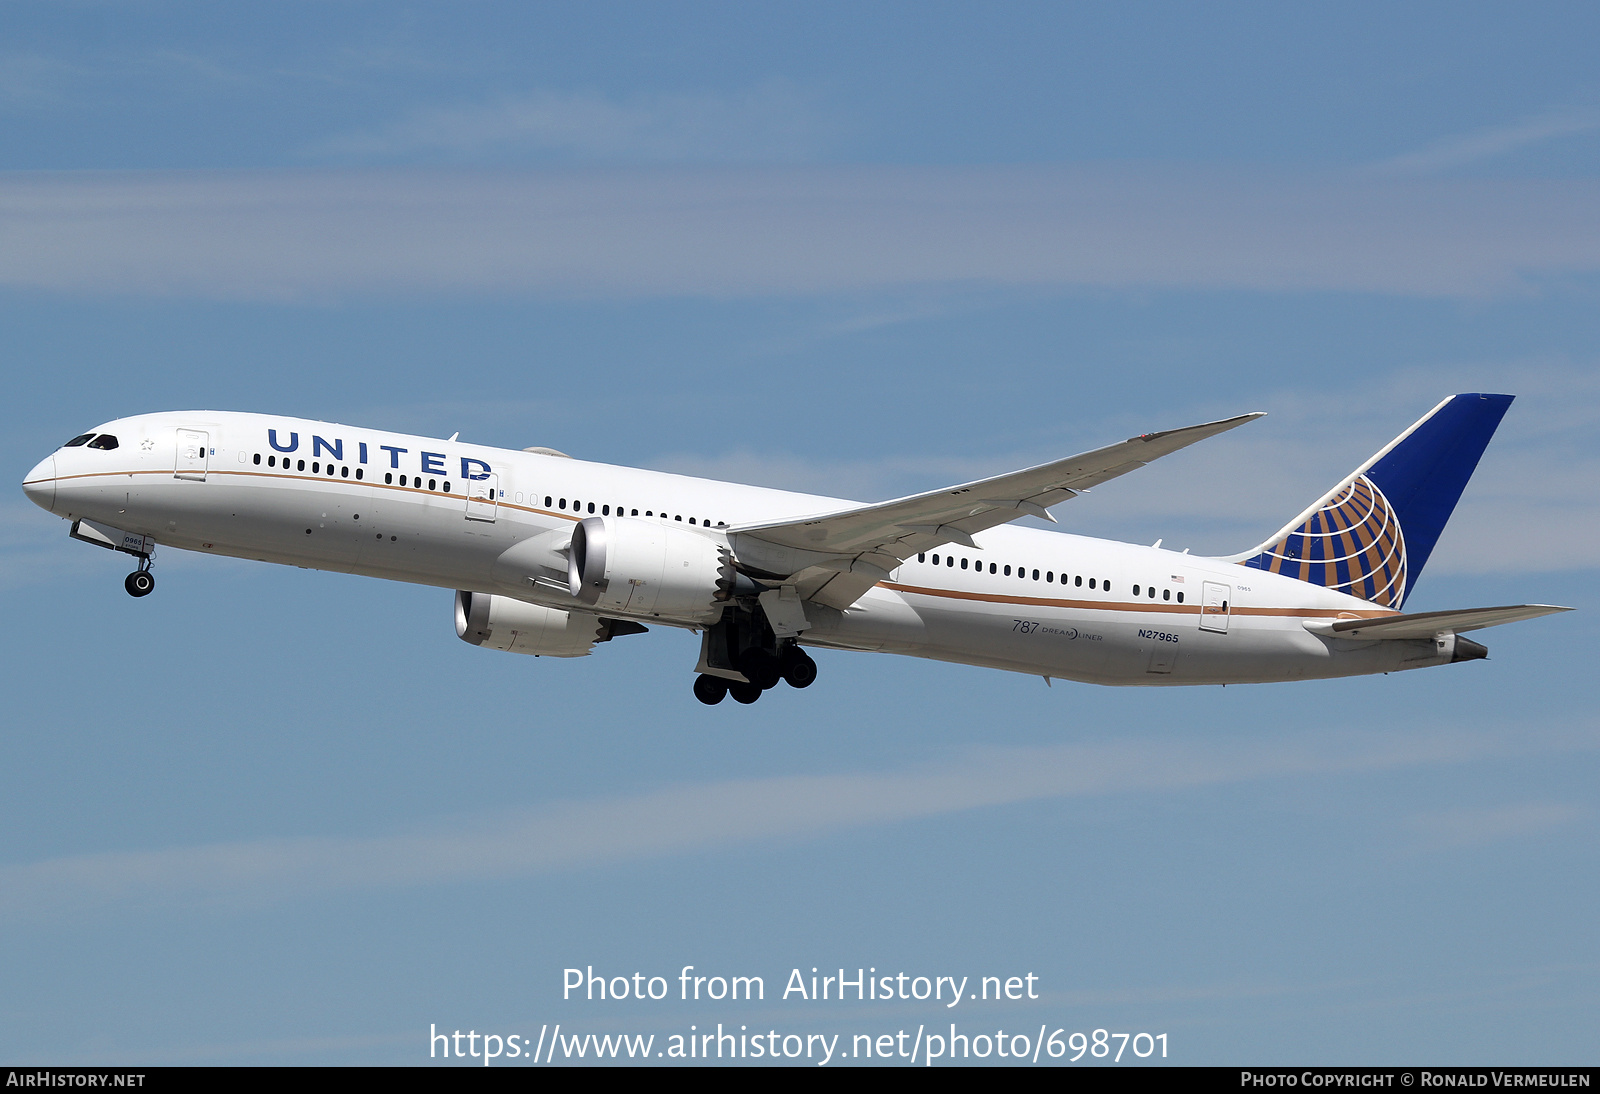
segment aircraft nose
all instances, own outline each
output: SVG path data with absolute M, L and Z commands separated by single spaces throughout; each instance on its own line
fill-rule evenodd
M 47 510 L 52 510 L 55 503 L 56 488 L 55 460 L 53 456 L 47 457 L 28 473 L 23 484 L 23 489 L 26 496 L 36 504 Z

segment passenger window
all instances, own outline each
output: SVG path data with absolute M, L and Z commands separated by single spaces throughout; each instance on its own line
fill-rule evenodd
M 340 471 L 340 478 L 349 478 L 350 470 L 348 466 L 341 466 Z
M 1184 594 L 1181 590 L 1177 594 L 1177 603 L 1184 603 Z
M 115 436 L 103 433 L 87 444 L 89 448 L 104 450 L 113 450 L 118 448 L 118 440 Z
M 1153 586 L 1148 589 L 1148 598 L 1155 599 L 1156 591 Z
M 428 482 L 428 489 L 431 491 L 437 491 L 437 480 L 431 478 Z
M 684 518 L 680 515 L 675 515 L 674 520 L 678 522 L 682 522 Z
M 918 562 L 922 563 L 926 562 L 926 553 L 919 553 L 917 557 Z
M 969 560 L 965 557 L 960 560 L 960 568 L 964 570 L 969 569 Z
M 637 509 L 631 509 L 631 516 L 636 517 L 640 514 Z
M 945 565 L 948 567 L 953 567 L 956 561 L 954 556 L 950 556 L 946 555 Z
M 1165 601 L 1170 601 L 1171 597 L 1171 589 L 1164 589 L 1162 592 L 1162 599 Z
M 1140 593 L 1140 587 L 1137 583 L 1133 587 L 1133 595 L 1138 596 Z
M 261 455 L 257 452 L 253 457 L 253 461 L 252 461 L 254 465 L 260 465 L 261 461 Z
M 1004 576 L 1011 576 L 1012 569 L 1009 564 L 1004 567 Z
M 991 575 L 997 573 L 997 565 L 993 563 L 989 563 L 988 570 Z
M 1040 577 L 1040 572 L 1037 568 L 1032 571 L 1032 580 L 1038 581 Z
M 1108 593 L 1111 591 L 1111 583 L 1107 580 L 1102 580 L 1101 584 L 1102 586 L 1102 590 Z
M 1053 583 L 1054 579 L 1053 571 L 1046 571 L 1046 581 Z
M 602 516 L 609 516 L 611 507 L 607 504 L 602 506 Z
M 696 518 L 691 516 L 689 519 L 689 523 L 692 525 L 696 524 Z
M 76 447 L 84 445 L 94 436 L 93 432 L 77 436 L 65 443 L 62 447 Z
M 553 503 L 552 496 L 546 496 L 544 500 L 544 506 L 547 508 L 551 507 Z
M 596 512 L 596 506 L 594 502 L 588 503 L 587 511 L 592 514 Z
M 1090 577 L 1089 582 L 1089 587 L 1092 591 L 1096 588 L 1096 579 Z
M 313 462 L 312 467 L 312 473 L 316 474 L 320 473 L 320 466 L 318 462 Z
M 392 472 L 385 472 L 385 484 L 393 484 L 393 476 Z
M 1074 578 L 1074 586 L 1081 587 L 1083 583 L 1083 579 L 1082 575 L 1079 575 Z
M 359 480 L 364 478 L 364 469 L 360 468 L 356 468 L 355 477 Z
M 451 492 L 451 485 L 449 481 L 445 481 L 443 484 L 443 492 L 447 493 Z
M 567 506 L 567 499 L 561 498 L 559 501 L 559 509 L 565 510 Z
M 272 455 L 268 455 L 267 464 L 270 467 L 276 467 L 276 457 Z

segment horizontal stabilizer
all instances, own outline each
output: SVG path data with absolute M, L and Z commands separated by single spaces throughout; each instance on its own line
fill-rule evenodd
M 1374 619 L 1351 619 L 1335 621 L 1308 621 L 1304 626 L 1314 633 L 1328 637 L 1375 640 L 1398 639 L 1428 639 L 1444 633 L 1461 633 L 1571 610 L 1566 607 L 1546 605 L 1516 605 L 1393 615 Z

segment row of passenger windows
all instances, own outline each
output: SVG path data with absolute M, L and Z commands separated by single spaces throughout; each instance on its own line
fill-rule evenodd
M 943 565 L 953 568 L 959 564 L 960 569 L 966 570 L 970 568 L 981 573 L 985 565 L 981 560 L 975 561 L 950 555 L 944 555 L 941 563 L 941 554 L 935 553 L 930 556 L 934 566 Z M 1010 577 L 1014 575 L 1020 579 L 1029 580 L 1029 571 L 1027 567 L 996 564 L 991 562 L 987 564 L 989 573 Z M 1102 580 L 1091 577 L 1087 579 L 1087 587 L 1092 590 L 1111 592 L 1111 583 L 1107 580 Z M 1042 577 L 1046 582 L 1053 583 L 1057 580 L 1055 571 L 1032 569 L 1031 580 L 1038 581 Z M 1086 583 L 1084 575 L 1076 575 L 1073 583 L 1080 588 Z M 1062 573 L 1059 579 L 1061 585 L 1069 585 L 1069 575 Z M 929 556 L 919 553 L 918 562 L 929 561 Z
M 544 507 L 582 513 L 585 505 L 579 500 L 544 496 Z M 423 477 L 399 474 L 398 486 L 422 489 L 424 481 Z M 613 515 L 613 505 L 587 502 L 587 513 L 608 516 Z M 287 457 L 283 457 L 281 463 L 282 468 L 306 471 L 307 460 L 292 461 Z M 638 518 L 640 512 L 636 507 L 630 510 L 618 504 L 614 509 L 617 516 L 630 515 Z M 690 516 L 686 522 L 692 525 L 712 526 L 710 519 Z M 429 478 L 425 489 L 436 491 L 440 490 L 439 479 Z M 279 467 L 278 457 L 269 454 L 265 459 L 268 467 Z M 395 485 L 396 475 L 392 472 L 385 472 L 384 481 L 386 485 Z M 321 462 L 312 460 L 311 469 L 312 474 L 323 474 Z M 351 469 L 346 466 L 337 468 L 340 477 L 351 478 Z M 364 477 L 364 470 L 358 466 L 354 471 L 354 478 L 361 481 Z M 336 474 L 336 465 L 328 463 L 325 472 L 330 476 Z M 452 492 L 451 483 L 447 480 L 441 485 L 444 493 Z M 252 458 L 255 465 L 262 465 L 262 455 L 258 453 Z M 488 500 L 496 499 L 496 490 L 489 488 Z M 648 518 L 658 516 L 653 510 L 647 509 L 644 514 Z M 527 499 L 530 504 L 537 504 L 537 496 L 531 496 Z M 685 519 L 680 513 L 672 518 L 682 523 Z M 718 521 L 715 527 L 727 527 L 726 522 Z M 669 516 L 664 510 L 659 517 L 665 519 Z M 519 493 L 516 499 L 520 504 L 524 497 Z M 504 493 L 500 491 L 499 497 L 504 499 Z M 115 447 L 114 437 L 111 447 Z
M 587 513 L 608 516 L 613 514 L 613 507 L 609 504 L 585 503 L 577 499 L 556 498 L 548 495 L 543 498 L 545 509 L 555 508 L 560 510 L 581 513 L 586 509 Z M 629 509 L 621 504 L 615 507 L 615 516 L 641 516 L 640 511 L 636 508 Z M 708 518 L 697 518 L 692 516 L 686 519 L 688 524 L 712 527 L 714 523 Z M 652 510 L 646 509 L 643 515 L 647 517 L 659 516 Z M 679 514 L 671 518 L 682 523 L 685 519 L 683 515 Z M 537 496 L 529 496 L 529 504 L 537 504 Z M 664 509 L 659 515 L 660 519 L 667 519 L 669 515 Z M 717 521 L 715 527 L 727 527 L 726 522 Z M 518 495 L 519 503 L 522 495 Z
M 1063 572 L 1058 576 L 1054 571 L 1018 566 L 989 562 L 986 567 L 989 574 L 1036 581 L 1043 580 L 1048 583 L 1058 583 L 1064 586 L 1083 587 L 1108 593 L 1112 591 L 1111 581 L 1080 575 L 1069 575 Z M 943 565 L 947 567 L 982 572 L 985 565 L 983 561 L 949 555 L 919 553 L 917 557 L 919 563 L 931 561 L 934 566 Z M 1169 601 L 1173 599 L 1171 589 L 1163 589 L 1160 598 Z M 1153 599 L 1156 595 L 1155 586 L 1148 586 L 1147 595 Z M 1133 596 L 1141 596 L 1141 585 L 1133 585 Z M 1181 591 L 1176 594 L 1176 603 L 1184 603 L 1184 595 Z
M 319 461 L 312 461 L 310 465 L 310 473 L 347 478 L 364 479 L 364 469 L 356 467 L 352 477 L 352 469 L 348 466 L 340 466 L 330 462 L 324 465 Z M 303 472 L 307 470 L 307 461 L 303 459 L 292 461 L 287 457 L 282 457 L 280 466 L 285 470 L 297 470 Z M 267 467 L 280 467 L 279 458 L 274 455 L 267 455 L 266 460 Z M 261 453 L 255 453 L 252 461 L 254 465 L 261 465 L 263 461 Z M 450 490 L 448 481 L 445 485 L 445 492 Z M 419 477 L 417 481 L 419 486 L 421 481 Z M 429 489 L 438 489 L 435 485 Z

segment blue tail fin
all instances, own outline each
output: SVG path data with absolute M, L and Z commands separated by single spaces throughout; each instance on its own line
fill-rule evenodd
M 1231 561 L 1331 588 L 1398 610 L 1403 606 L 1486 447 L 1514 397 L 1495 394 L 1461 394 L 1447 398 L 1269 540 Z

